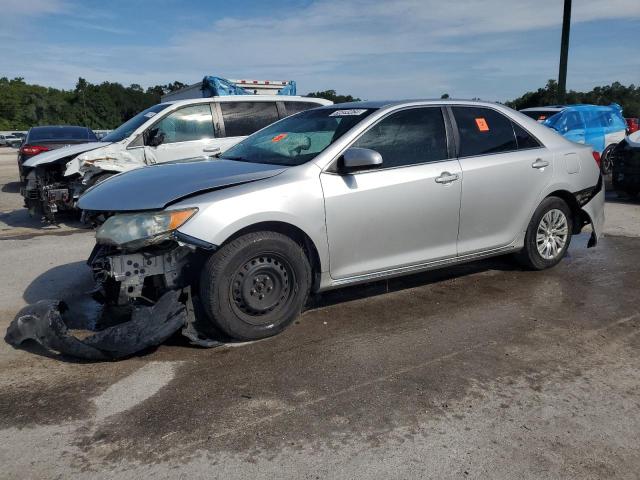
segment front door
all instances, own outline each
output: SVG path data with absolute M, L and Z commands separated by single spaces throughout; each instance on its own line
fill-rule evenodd
M 146 137 L 145 155 L 149 164 L 158 163 L 202 156 L 216 152 L 212 151 L 216 146 L 211 108 L 209 104 L 204 103 L 181 108 L 171 113 L 149 128 Z M 152 138 L 164 138 L 158 146 L 151 146 Z
M 325 172 L 320 175 L 325 198 L 326 224 L 330 254 L 330 273 L 335 280 L 416 265 L 434 260 L 455 257 L 462 177 L 458 161 L 449 157 L 443 113 L 440 107 L 420 107 L 401 110 L 390 114 L 365 131 L 352 146 L 373 149 L 382 155 L 383 165 L 373 170 L 343 174 Z

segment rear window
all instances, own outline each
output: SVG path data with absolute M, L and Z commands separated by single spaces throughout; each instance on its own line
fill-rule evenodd
M 278 120 L 279 118 L 276 103 L 274 102 L 264 101 L 266 102 L 220 102 L 220 106 L 224 121 L 225 131 L 226 137 L 247 136 Z
M 494 110 L 488 108 L 474 107 L 451 107 L 460 135 L 460 148 L 459 157 L 465 157 L 513 151 L 517 149 L 517 144 L 511 120 Z
M 67 126 L 61 126 L 59 127 L 33 127 L 28 134 L 29 141 L 51 141 L 72 140 L 97 141 L 97 138 L 91 130 L 85 127 Z

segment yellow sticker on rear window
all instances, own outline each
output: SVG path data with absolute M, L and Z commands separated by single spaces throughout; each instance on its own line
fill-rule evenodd
M 287 137 L 287 135 L 286 133 L 282 133 L 282 134 L 277 135 L 270 140 L 274 143 L 276 143 L 282 140 Z
M 483 132 L 485 131 L 489 131 L 489 127 L 485 119 L 480 117 L 481 118 L 475 118 L 475 120 L 478 130 Z

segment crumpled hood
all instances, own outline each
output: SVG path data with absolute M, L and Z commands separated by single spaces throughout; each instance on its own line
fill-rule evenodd
M 23 166 L 28 167 L 33 167 L 53 162 L 69 156 L 77 155 L 85 152 L 109 145 L 109 143 L 103 142 L 92 142 L 80 144 L 71 145 L 39 154 L 25 161 Z
M 169 204 L 189 196 L 207 191 L 272 177 L 284 171 L 286 167 L 276 165 L 260 164 L 220 159 L 210 159 L 199 161 L 189 161 L 182 163 L 160 164 L 137 169 L 114 176 L 96 185 L 85 192 L 80 198 L 78 205 L 82 210 L 101 211 L 128 211 L 155 210 L 164 208 Z

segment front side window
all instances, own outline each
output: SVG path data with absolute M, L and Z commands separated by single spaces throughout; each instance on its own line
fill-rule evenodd
M 119 142 L 129 137 L 136 130 L 160 112 L 171 105 L 167 103 L 155 105 L 139 113 L 124 123 L 108 134 L 101 138 L 101 142 Z
M 275 102 L 221 102 L 220 105 L 225 127 L 226 137 L 246 136 L 251 134 L 278 120 L 278 114 L 277 107 Z
M 460 146 L 459 157 L 465 157 L 513 151 L 517 149 L 516 137 L 510 119 L 492 109 L 479 107 L 452 107 L 453 112 L 460 136 Z
M 354 109 L 322 108 L 307 111 L 285 118 L 250 136 L 225 152 L 221 158 L 230 160 L 291 166 L 300 165 L 309 161 L 315 157 L 375 110 L 373 109 Z
M 438 106 L 428 108 L 413 108 L 393 113 L 370 128 L 355 142 L 354 147 L 371 149 L 380 153 L 383 159 L 383 168 L 394 167 L 444 160 L 448 158 L 446 133 L 442 111 Z
M 152 137 L 164 134 L 163 144 L 193 141 L 210 138 L 214 138 L 213 122 L 211 110 L 209 104 L 201 104 L 182 108 L 175 111 L 170 114 L 151 127 L 150 132 Z

